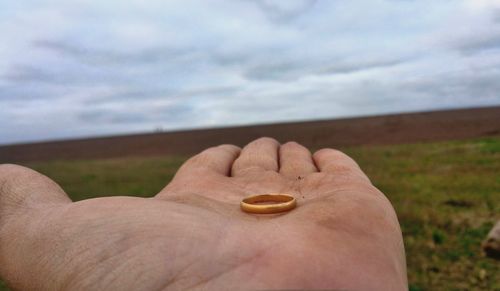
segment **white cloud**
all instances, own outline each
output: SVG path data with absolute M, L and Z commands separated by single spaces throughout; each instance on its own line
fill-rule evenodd
M 2 3 L 0 20 L 0 143 L 31 140 L 153 130 L 159 126 L 169 129 L 349 116 L 429 109 L 500 104 L 499 72 L 500 62 L 500 6 L 498 1 L 487 0 L 453 1 L 402 1 L 396 0 L 350 1 L 301 0 L 293 1 L 200 1 L 138 1 L 83 1 L 44 0 Z

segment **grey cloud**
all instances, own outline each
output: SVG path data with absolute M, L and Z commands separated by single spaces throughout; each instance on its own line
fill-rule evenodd
M 83 103 L 88 106 L 106 104 L 110 102 L 122 101 L 125 102 L 133 101 L 141 103 L 145 102 L 147 100 L 149 101 L 153 99 L 162 98 L 166 96 L 170 96 L 173 91 L 167 87 L 163 88 L 154 88 L 136 89 L 132 88 L 122 89 L 117 89 L 112 93 L 108 95 L 100 96 L 95 96 L 90 98 Z
M 195 50 L 182 50 L 160 47 L 135 53 L 135 52 L 126 53 L 117 51 L 85 48 L 73 44 L 69 41 L 59 41 L 39 40 L 32 43 L 33 49 L 40 49 L 56 53 L 56 58 L 46 58 L 45 64 L 37 62 L 33 64 L 15 63 L 9 66 L 7 70 L 0 77 L 7 83 L 18 87 L 33 83 L 38 86 L 85 86 L 92 87 L 98 85 L 130 86 L 134 85 L 146 87 L 146 91 L 151 91 L 151 85 L 144 85 L 144 73 L 151 79 L 145 81 L 152 82 L 164 75 L 181 73 L 178 62 L 188 62 L 192 66 L 197 57 Z M 168 84 L 158 82 L 157 89 L 149 95 L 168 92 Z M 133 93 L 124 93 L 123 97 L 132 96 L 138 96 Z
M 251 2 L 253 2 L 258 6 L 271 21 L 278 22 L 288 22 L 305 13 L 315 5 L 319 0 L 298 0 L 282 2 L 277 1 L 263 0 L 255 0 Z M 286 5 L 283 4 L 286 3 Z
M 95 96 L 94 98 L 90 98 L 83 104 L 90 105 L 99 105 L 117 101 L 129 101 L 142 103 L 146 100 L 155 100 L 164 99 L 180 101 L 189 97 L 196 97 L 198 96 L 205 97 L 229 96 L 235 95 L 241 88 L 234 86 L 216 86 L 214 87 L 208 87 L 179 90 L 174 90 L 166 87 L 156 88 L 129 88 L 125 90 L 118 90 L 113 94 L 102 96 Z
M 161 121 L 171 123 L 185 122 L 189 123 L 190 116 L 192 119 L 195 112 L 195 108 L 191 104 L 187 103 L 174 103 L 176 104 L 171 104 L 157 107 L 152 110 L 152 114 L 153 114 Z
M 385 68 L 396 66 L 412 60 L 415 58 L 402 58 L 384 59 L 384 57 L 378 57 L 380 58 L 363 59 L 343 61 L 339 61 L 335 64 L 327 68 L 320 70 L 317 74 L 344 74 L 358 72 L 366 70 L 374 69 Z
M 256 53 L 251 51 L 226 52 L 220 52 L 216 51 L 210 54 L 211 61 L 215 64 L 223 67 L 239 65 L 240 66 L 246 66 L 250 62 L 256 59 Z
M 0 102 L 3 102 L 4 104 L 11 103 L 24 102 L 36 100 L 46 100 L 47 102 L 51 102 L 51 100 L 58 98 L 67 93 L 67 89 L 56 86 L 45 84 L 35 84 L 27 82 L 25 83 L 19 82 L 21 83 L 9 83 L 0 87 Z
M 276 54 L 281 49 L 276 47 L 263 49 L 257 52 L 243 49 L 231 52 L 226 52 L 209 48 L 202 50 L 194 47 L 187 50 L 182 50 L 167 48 L 154 48 L 138 53 L 121 53 L 114 51 L 108 51 L 96 49 L 86 49 L 60 41 L 45 41 L 36 41 L 35 47 L 52 50 L 64 55 L 70 56 L 81 61 L 93 64 L 98 64 L 109 71 L 114 67 L 110 64 L 121 66 L 145 66 L 152 74 L 155 70 L 157 75 L 166 72 L 173 75 L 180 73 L 184 66 L 192 66 L 197 63 L 203 63 L 215 66 L 220 66 L 227 70 L 239 70 L 244 78 L 253 81 L 294 81 L 308 75 L 341 74 L 352 73 L 371 69 L 395 66 L 407 61 L 407 57 L 396 56 L 391 58 L 383 56 L 376 56 L 340 57 L 334 54 L 325 60 L 325 56 L 301 57 L 298 53 Z M 24 80 L 66 83 L 73 83 L 84 82 L 89 79 L 95 79 L 96 72 L 90 76 L 86 76 L 84 72 L 73 73 L 59 72 L 58 74 L 40 69 L 32 69 L 20 74 L 10 74 L 10 80 L 19 79 L 24 73 Z M 114 81 L 108 75 L 101 75 L 97 80 L 101 82 L 109 83 Z M 108 72 L 115 78 L 125 72 L 119 70 L 115 72 Z M 160 93 L 164 94 L 164 88 L 160 88 L 161 92 L 145 93 L 144 97 Z M 122 76 L 116 80 L 122 83 L 127 76 Z M 127 96 L 138 96 L 135 92 Z M 126 98 L 126 92 L 122 97 Z M 191 70 L 186 73 L 192 74 Z
M 72 85 L 93 84 L 93 85 L 107 83 L 122 81 L 115 75 L 106 74 L 106 72 L 88 68 L 77 68 L 78 64 L 73 64 L 71 70 L 45 65 L 39 65 L 35 66 L 31 65 L 22 65 L 18 64 L 13 66 L 3 75 L 3 79 L 14 84 L 21 85 L 25 85 L 28 83 L 51 84 L 56 85 L 63 85 L 68 86 Z
M 282 81 L 292 81 L 297 79 L 304 75 L 311 74 L 311 64 L 307 64 L 306 62 L 303 62 L 291 60 L 282 60 L 278 61 L 274 60 L 267 60 L 269 61 L 261 60 L 262 63 L 252 66 L 244 72 L 244 77 L 250 80 L 263 81 L 267 80 Z
M 156 123 L 176 123 L 180 120 L 193 113 L 193 108 L 187 104 L 176 103 L 178 104 L 172 104 L 160 106 L 156 106 L 146 111 L 133 108 L 128 109 L 118 108 L 115 109 L 89 108 L 77 115 L 78 119 L 86 123 L 97 124 L 107 123 L 112 124 L 125 124 L 149 122 Z
M 481 72 L 469 72 L 451 73 L 438 75 L 431 78 L 422 78 L 404 82 L 399 85 L 402 90 L 415 93 L 417 95 L 432 97 L 449 98 L 475 99 L 489 99 L 493 100 L 498 98 L 500 90 L 500 82 L 496 81 L 500 79 L 500 72 L 496 70 L 490 70 Z
M 443 74 L 424 75 L 419 77 L 411 78 L 395 79 L 390 81 L 368 80 L 346 84 L 331 90 L 331 96 L 343 96 L 336 101 L 347 108 L 357 108 L 361 110 L 369 108 L 375 110 L 384 106 L 396 108 L 403 111 L 409 111 L 417 109 L 428 109 L 438 107 L 454 107 L 478 105 L 490 105 L 497 104 L 500 90 L 500 82 L 496 82 L 500 77 L 500 72 L 493 70 L 481 72 L 450 72 Z M 329 90 L 322 88 L 323 93 Z
M 485 51 L 486 50 L 500 50 L 500 25 L 497 33 L 489 33 L 481 35 L 477 35 L 468 39 L 457 40 L 454 44 L 457 48 L 457 49 L 463 53 L 468 54 Z
M 88 109 L 87 112 L 80 113 L 77 118 L 81 120 L 88 123 L 96 123 L 94 124 L 103 123 L 120 124 L 143 122 L 148 121 L 148 118 L 143 114 L 135 112 L 122 112 L 110 110 L 97 109 L 93 111 Z
M 496 9 L 493 13 L 493 17 L 492 17 L 494 22 L 498 24 L 500 24 L 500 9 Z
M 8 81 L 17 83 L 18 82 L 24 82 L 28 81 L 29 82 L 33 81 L 34 82 L 54 82 L 55 76 L 49 72 L 43 69 L 27 65 L 15 65 L 11 70 L 4 74 L 3 78 Z
M 445 41 L 449 37 L 448 44 L 453 48 L 464 54 L 471 54 L 478 53 L 489 50 L 500 50 L 500 8 L 494 7 L 490 7 L 481 20 L 479 25 L 475 23 L 469 24 L 472 27 L 462 33 L 460 29 L 454 29 L 458 31 L 450 36 L 444 37 Z
M 247 79 L 260 81 L 264 80 L 283 81 L 294 81 L 309 75 L 327 75 L 355 73 L 373 69 L 386 68 L 396 66 L 415 59 L 415 57 L 404 57 L 388 58 L 381 56 L 379 57 L 359 57 L 355 59 L 350 58 L 333 60 L 329 61 L 323 60 L 321 62 L 317 60 L 301 60 L 279 61 L 269 61 L 250 68 L 243 74 Z
M 72 57 L 81 61 L 93 64 L 108 65 L 124 65 L 122 66 L 137 64 L 153 64 L 161 62 L 167 62 L 177 60 L 184 58 L 194 58 L 199 51 L 195 48 L 178 48 L 166 46 L 162 47 L 156 47 L 135 52 L 121 52 L 118 50 L 99 49 L 94 47 L 88 47 L 84 45 L 71 43 L 69 40 L 65 41 L 61 40 L 38 40 L 33 42 L 33 47 L 39 49 L 43 49 L 55 52 L 59 54 Z
M 183 1 L 157 1 L 150 5 L 125 6 L 116 1 L 87 0 L 85 12 L 61 0 L 50 1 L 44 0 L 37 6 L 24 7 L 27 11 L 13 8 L 14 14 L 34 16 L 32 21 L 6 15 L 6 22 L 13 25 L 0 27 L 0 34 L 10 41 L 0 43 L 0 107 L 2 128 L 9 128 L 8 133 L 2 133 L 2 143 L 23 139 L 52 137 L 99 134 L 153 129 L 156 125 L 171 128 L 322 118 L 458 106 L 465 106 L 500 103 L 500 76 L 498 71 L 500 39 L 500 13 L 479 6 L 470 14 L 462 6 L 436 1 L 409 1 L 403 0 L 358 2 L 352 1 L 238 1 L 227 5 L 225 1 L 187 3 Z M 51 21 L 46 15 L 33 10 L 55 10 L 60 11 L 60 19 Z M 41 26 L 33 30 L 33 23 Z M 457 23 L 465 28 L 459 31 Z

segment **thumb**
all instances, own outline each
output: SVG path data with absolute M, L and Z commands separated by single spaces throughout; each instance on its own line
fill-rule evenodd
M 72 202 L 62 189 L 53 181 L 40 173 L 24 167 L 15 165 L 3 164 L 0 168 L 0 276 L 11 286 L 21 290 L 39 290 L 44 289 L 38 279 L 33 273 L 38 274 L 41 266 L 37 263 L 49 261 L 43 255 L 44 245 L 42 240 L 36 239 L 41 219 L 41 213 L 50 213 L 53 206 Z M 43 265 L 46 269 L 48 265 Z
M 2 164 L 0 167 L 0 220 L 5 217 L 15 213 L 16 211 L 28 208 L 34 208 L 48 204 L 62 204 L 72 202 L 59 185 L 47 177 L 33 170 L 21 166 L 8 164 Z

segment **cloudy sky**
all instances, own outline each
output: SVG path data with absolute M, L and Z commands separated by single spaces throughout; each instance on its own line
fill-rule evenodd
M 160 127 L 165 130 L 354 116 L 451 108 L 500 105 L 500 0 L 436 0 L 298 1 L 236 0 L 232 1 L 202 0 L 197 1 L 129 0 L 36 0 L 31 1 L 1 0 L 0 8 L 0 144 L 39 140 L 136 132 L 150 132 Z

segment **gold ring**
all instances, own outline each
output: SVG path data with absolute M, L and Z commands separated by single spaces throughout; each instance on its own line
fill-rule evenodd
M 248 197 L 242 200 L 240 204 L 241 208 L 244 212 L 263 214 L 277 213 L 281 212 L 288 211 L 296 207 L 296 200 L 293 196 L 285 194 L 264 194 L 262 195 L 257 195 Z M 270 204 L 256 204 L 259 203 L 264 203 L 266 202 L 277 202 Z

